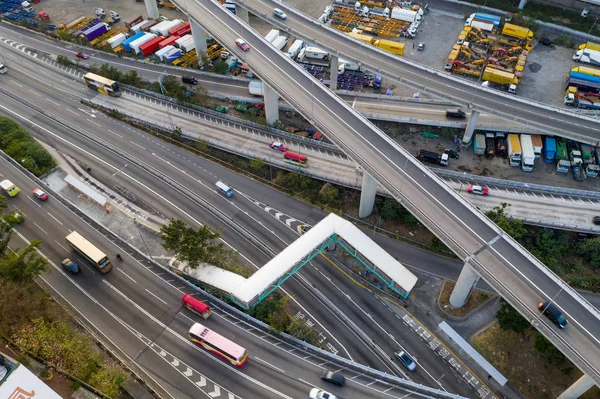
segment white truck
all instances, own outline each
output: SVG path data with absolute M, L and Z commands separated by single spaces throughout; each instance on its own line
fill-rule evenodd
M 297 58 L 297 62 L 304 63 L 325 66 L 329 66 L 329 53 L 319 48 L 315 47 L 306 47 L 301 49 Z
M 265 38 L 268 42 L 273 43 L 273 41 L 279 37 L 279 30 L 277 29 L 272 29 L 266 36 L 265 34 Z
M 531 135 L 521 134 L 520 136 L 520 140 L 522 152 L 522 156 L 521 167 L 523 171 L 527 172 L 531 172 L 534 167 L 535 155 L 532 142 Z
M 259 96 L 264 96 L 262 82 L 260 81 L 254 80 L 256 81 L 251 81 L 248 86 L 249 92 L 252 95 Z
M 405 21 L 411 23 L 422 19 L 422 11 L 420 8 L 420 12 L 402 8 L 403 7 L 394 7 L 391 11 L 390 18 Z
M 360 71 L 360 66 L 356 63 L 342 59 L 339 59 L 338 66 L 338 73 L 341 74 L 345 72 L 346 71 Z
M 600 51 L 587 49 L 583 49 L 577 51 L 573 56 L 573 60 L 577 62 L 587 63 L 593 65 L 600 65 Z
M 279 50 L 282 50 L 285 45 L 286 45 L 288 40 L 287 37 L 283 36 L 280 36 L 277 38 L 272 42 L 273 46 Z
M 289 58 L 294 59 L 296 58 L 301 50 L 304 46 L 304 42 L 301 40 L 295 40 L 294 42 L 289 48 L 286 54 Z

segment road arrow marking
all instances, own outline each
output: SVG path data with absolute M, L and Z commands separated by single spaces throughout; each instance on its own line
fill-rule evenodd
M 197 385 L 200 387 L 204 387 L 206 384 L 206 379 L 202 376 L 200 376 L 200 381 L 196 382 L 196 386 Z
M 207 394 L 210 396 L 214 398 L 220 396 L 220 387 L 216 385 L 214 387 L 214 391 Z

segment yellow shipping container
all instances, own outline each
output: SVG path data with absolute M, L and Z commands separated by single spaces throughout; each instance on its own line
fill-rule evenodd
M 515 84 L 515 85 L 519 83 L 519 79 L 515 75 L 515 74 L 488 67 L 485 68 L 482 79 L 485 81 L 489 81 L 494 83 L 503 84 Z
M 353 32 L 348 32 L 347 34 L 352 37 L 354 38 L 370 44 L 373 43 L 373 36 L 355 33 Z
M 383 50 L 402 56 L 404 51 L 404 43 L 397 42 L 389 40 L 379 39 L 381 40 L 376 40 L 373 44 Z
M 581 66 L 577 67 L 575 67 L 571 69 L 572 72 L 576 72 L 585 74 L 597 77 L 600 77 L 600 70 L 592 68 Z
M 503 26 L 502 34 L 505 35 L 521 39 L 532 40 L 533 38 L 533 32 L 528 28 L 515 25 L 508 23 Z
M 599 44 L 592 42 L 588 42 L 584 44 L 581 44 L 578 48 L 578 50 L 582 50 L 587 49 L 589 50 L 600 51 L 600 44 Z

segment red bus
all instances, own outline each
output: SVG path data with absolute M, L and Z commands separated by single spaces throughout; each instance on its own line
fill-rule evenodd
M 290 151 L 286 151 L 284 155 L 285 162 L 298 166 L 305 167 L 307 166 L 307 157 Z
M 203 347 L 207 350 L 225 359 L 237 367 L 241 367 L 246 363 L 248 356 L 247 351 L 242 347 L 222 336 L 198 323 L 195 323 L 190 329 L 188 335 L 191 341 Z
M 182 297 L 181 301 L 184 307 L 195 313 L 199 315 L 204 319 L 208 319 L 212 313 L 210 306 L 209 306 L 201 301 L 188 294 L 186 294 Z

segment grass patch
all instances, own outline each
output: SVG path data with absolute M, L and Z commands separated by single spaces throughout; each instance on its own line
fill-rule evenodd
M 50 172 L 56 165 L 54 158 L 24 129 L 17 123 L 11 119 L 4 117 L 0 117 L 0 149 L 35 175 L 40 176 Z
M 455 286 L 455 282 L 445 281 L 440 289 L 441 291 L 438 302 L 443 311 L 455 317 L 462 317 L 466 316 L 481 305 L 495 296 L 492 295 L 480 290 L 476 289 L 471 290 L 471 291 L 464 306 L 460 308 L 456 308 L 451 305 L 449 301 L 450 296 Z
M 501 372 L 525 397 L 533 399 L 548 398 L 555 398 L 583 374 L 567 359 L 562 356 L 558 362 L 554 356 L 548 356 L 547 352 L 539 343 L 541 335 L 529 327 L 522 335 L 513 331 L 502 330 L 497 323 L 490 328 L 474 337 L 471 343 L 477 351 L 481 354 Z M 600 395 L 600 389 L 594 387 L 580 398 L 587 399 L 597 399 Z

